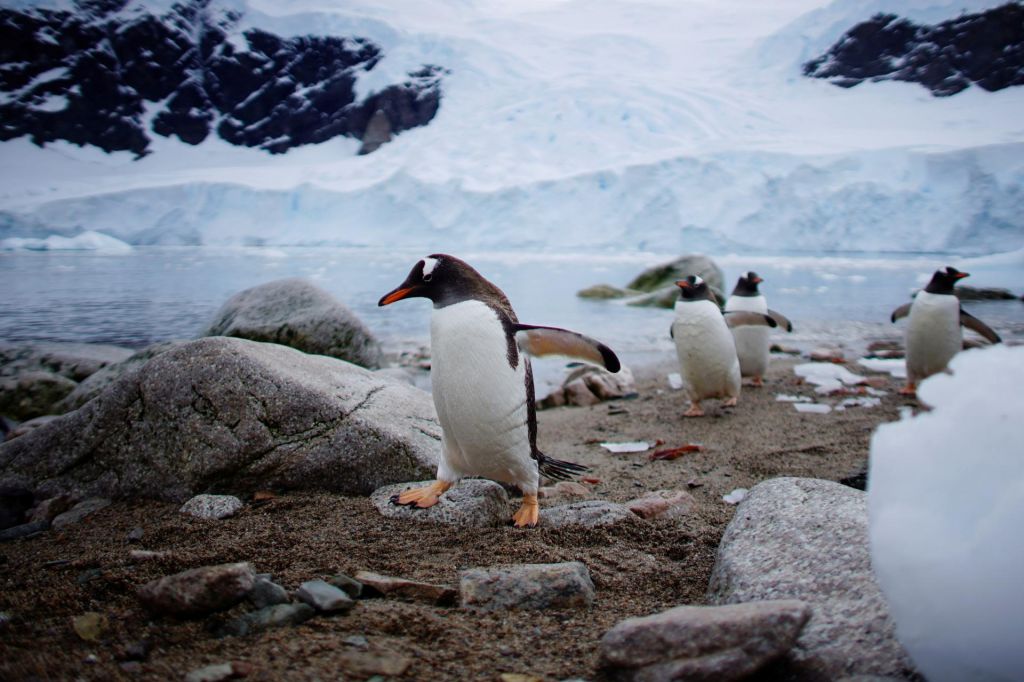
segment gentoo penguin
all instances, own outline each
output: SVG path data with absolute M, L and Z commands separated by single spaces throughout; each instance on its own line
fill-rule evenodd
M 607 346 L 587 337 L 564 329 L 520 324 L 505 294 L 464 261 L 446 254 L 433 254 L 417 262 L 404 282 L 379 300 L 380 307 L 410 297 L 423 297 L 432 301 L 431 330 L 431 374 L 433 398 L 442 430 L 442 451 L 436 481 L 427 487 L 409 490 L 393 498 L 393 502 L 425 508 L 437 504 L 439 497 L 462 477 L 479 476 L 518 486 L 523 494 L 523 504 L 511 519 L 517 527 L 536 525 L 539 515 L 537 492 L 540 474 L 556 479 L 566 479 L 587 467 L 549 457 L 536 448 L 537 424 L 532 368 L 524 352 L 534 355 L 569 355 L 604 367 L 614 373 L 621 368 L 618 358 Z
M 681 374 L 691 406 L 684 416 L 691 417 L 704 416 L 699 401 L 709 398 L 725 398 L 724 407 L 734 406 L 738 401 L 741 377 L 739 361 L 730 327 L 742 325 L 764 325 L 773 327 L 778 324 L 766 314 L 746 311 L 723 313 L 718 306 L 714 294 L 702 278 L 692 275 L 675 283 L 681 290 L 680 298 L 675 305 L 675 319 L 670 328 L 670 334 L 676 345 Z
M 769 328 L 761 325 L 743 325 L 732 328 L 732 332 L 740 365 L 741 377 L 751 377 L 753 386 L 761 386 L 768 366 L 770 345 L 769 340 Z M 779 313 L 768 308 L 765 296 L 759 291 L 758 286 L 764 280 L 753 271 L 749 271 L 738 279 L 736 286 L 727 301 L 724 310 L 728 313 L 743 311 L 766 314 L 773 318 L 779 326 L 788 332 L 792 332 L 792 325 L 788 319 Z
M 954 292 L 954 283 L 970 275 L 951 267 L 935 271 L 926 288 L 917 293 L 912 302 L 898 307 L 891 315 L 892 322 L 909 315 L 905 336 L 907 383 L 900 392 L 905 395 L 915 395 L 917 382 L 946 369 L 949 361 L 963 346 L 961 326 L 970 328 L 992 343 L 998 343 L 1002 340 L 993 330 L 980 320 L 963 310 Z

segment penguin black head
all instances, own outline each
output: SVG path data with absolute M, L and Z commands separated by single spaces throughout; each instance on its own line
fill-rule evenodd
M 944 270 L 936 270 L 925 291 L 932 294 L 945 294 L 952 295 L 954 290 L 955 283 L 959 280 L 968 277 L 969 273 L 962 272 L 952 267 L 947 266 Z
M 446 254 L 432 254 L 416 263 L 403 283 L 380 299 L 377 305 L 382 306 L 407 298 L 422 297 L 431 300 L 435 308 L 439 308 L 466 300 L 480 300 L 497 307 L 508 307 L 507 299 L 501 290 L 487 280 L 468 264 L 453 256 Z
M 681 299 L 684 301 L 696 301 L 707 300 L 717 304 L 717 300 L 713 292 L 705 280 L 698 276 L 694 275 L 690 275 L 685 279 L 674 282 L 681 289 Z
M 752 271 L 750 271 L 738 278 L 737 283 L 732 293 L 733 296 L 750 297 L 759 295 L 758 284 L 764 281 L 762 278 Z

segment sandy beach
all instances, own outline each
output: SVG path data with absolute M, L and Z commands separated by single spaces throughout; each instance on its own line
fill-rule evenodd
M 0 677 L 7 679 L 182 679 L 190 670 L 225 661 L 245 662 L 249 680 L 369 679 L 397 661 L 401 679 L 440 680 L 501 679 L 502 674 L 527 675 L 521 680 L 607 679 L 599 666 L 597 643 L 603 633 L 625 617 L 650 614 L 682 604 L 703 604 L 718 542 L 735 509 L 722 496 L 779 475 L 839 480 L 864 467 L 874 426 L 895 419 L 906 400 L 897 394 L 898 380 L 879 374 L 886 393 L 879 406 L 818 414 L 797 413 L 792 403 L 776 401 L 777 394 L 814 396 L 814 387 L 803 383 L 791 369 L 801 360 L 776 356 L 763 388 L 744 387 L 738 407 L 727 410 L 708 400 L 705 418 L 681 418 L 687 403 L 680 392 L 669 389 L 666 373 L 676 370 L 671 362 L 636 370 L 639 397 L 583 407 L 562 407 L 539 412 L 539 445 L 547 454 L 589 465 L 588 499 L 625 502 L 653 490 L 687 489 L 697 502 L 695 511 L 676 521 L 632 519 L 607 528 L 468 529 L 383 518 L 367 498 L 321 493 L 279 493 L 271 500 L 248 503 L 237 516 L 216 522 L 181 515 L 176 504 L 147 501 L 119 501 L 63 532 L 51 532 L 0 546 L 0 566 L 5 577 L 0 606 L 8 620 L 2 626 Z M 455 586 L 461 569 L 513 563 L 548 563 L 576 560 L 587 564 L 598 593 L 593 609 L 490 614 L 392 599 L 362 599 L 348 615 L 315 618 L 303 624 L 243 637 L 215 638 L 215 629 L 247 607 L 195 621 L 150 618 L 134 596 L 135 587 L 163 575 L 210 564 L 247 561 L 291 591 L 307 580 L 362 570 Z M 91 610 L 106 615 L 111 625 L 98 642 L 82 641 L 71 628 L 74 617 Z M 642 454 L 611 454 L 597 443 L 638 440 L 662 443 Z M 703 449 L 669 461 L 650 461 L 652 451 L 696 443 Z M 168 553 L 163 558 L 137 563 L 128 558 L 134 548 Z M 784 662 L 765 674 L 767 679 L 787 676 Z M 541 499 L 542 508 L 573 500 L 565 497 Z M 129 544 L 128 534 L 142 527 L 143 539 Z

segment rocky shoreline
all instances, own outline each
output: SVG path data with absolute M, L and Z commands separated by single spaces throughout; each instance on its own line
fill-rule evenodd
M 840 679 L 861 674 L 912 680 L 917 673 L 894 637 L 886 606 L 870 572 L 864 492 L 844 484 L 863 474 L 872 429 L 913 406 L 895 392 L 900 380 L 825 351 L 814 359 L 776 354 L 764 388 L 746 387 L 737 408 L 712 407 L 703 419 L 682 419 L 685 400 L 671 379 L 673 362 L 632 368 L 628 381 L 570 373 L 560 395 L 538 414 L 541 449 L 591 468 L 578 482 L 549 483 L 542 489 L 541 522 L 534 530 L 507 527 L 517 494 L 491 481 L 463 481 L 427 511 L 393 506 L 391 495 L 434 473 L 440 432 L 430 400 L 400 367 L 371 371 L 344 360 L 260 340 L 213 335 L 144 352 L 52 344 L 6 347 L 0 368 L 7 405 L 29 406 L 0 447 L 0 563 L 9 579 L 0 597 L 0 675 L 7 679 L 293 679 L 352 678 L 552 680 L 573 679 Z M 275 321 L 270 338 L 331 348 L 307 333 L 311 327 L 355 339 L 368 364 L 380 362 L 375 342 L 361 326 L 324 325 L 321 318 L 344 319 L 347 313 L 291 280 L 248 297 L 248 310 L 225 313 L 234 324 L 253 317 L 251 303 L 280 300 L 297 314 Z M 56 392 L 22 390 L 25 375 L 66 378 Z

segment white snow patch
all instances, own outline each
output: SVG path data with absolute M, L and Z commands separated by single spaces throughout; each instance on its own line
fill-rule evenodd
M 620 454 L 643 452 L 651 448 L 653 445 L 645 441 L 634 441 L 632 442 L 623 442 L 619 443 L 607 442 L 603 442 L 598 445 L 613 453 Z
M 1020 534 L 1024 521 L 1024 459 L 1021 455 L 1024 406 L 1024 347 L 998 346 L 961 352 L 950 362 L 951 375 L 938 374 L 921 383 L 917 394 L 932 410 L 878 428 L 872 439 L 869 470 L 868 503 L 872 564 L 889 604 L 899 638 L 925 677 L 935 681 L 1016 679 L 1024 668 L 1024 647 L 1020 647 L 1020 635 L 1024 630 L 1024 582 L 1020 581 L 1024 555 Z
M 865 377 L 851 372 L 841 365 L 825 362 L 812 362 L 794 366 L 793 370 L 796 375 L 803 378 L 806 382 L 816 385 L 816 393 L 825 394 L 841 389 L 845 386 L 852 386 L 864 383 Z
M 830 405 L 821 403 L 793 403 L 793 407 L 799 412 L 804 413 L 826 414 L 831 412 L 832 408 Z
M 52 235 L 43 239 L 21 238 L 9 238 L 0 240 L 0 250 L 11 251 L 27 250 L 32 251 L 98 251 L 114 253 L 121 253 L 133 251 L 132 246 L 120 240 L 102 233 L 91 231 L 87 231 L 73 237 L 67 237 L 56 235 Z
M 722 497 L 723 501 L 731 505 L 735 505 L 738 504 L 745 499 L 748 493 L 748 489 L 744 488 L 737 488 Z
M 897 378 L 905 379 L 907 376 L 905 359 L 862 358 L 857 361 L 860 365 L 871 371 L 878 372 L 886 372 Z
M 844 411 L 849 408 L 856 407 L 864 407 L 866 408 L 879 406 L 881 402 L 880 398 L 871 396 L 858 396 L 843 399 L 834 409 L 837 411 Z
M 671 390 L 679 390 L 683 388 L 684 384 L 683 380 L 680 373 L 674 372 L 668 374 L 666 378 L 669 386 Z

